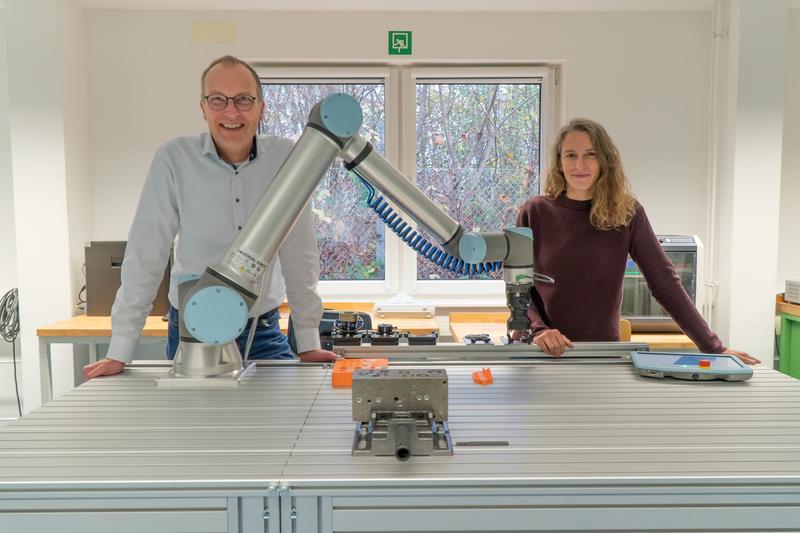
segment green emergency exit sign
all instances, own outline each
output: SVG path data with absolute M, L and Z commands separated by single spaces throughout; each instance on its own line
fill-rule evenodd
M 389 55 L 412 55 L 412 31 L 388 31 L 388 51 Z

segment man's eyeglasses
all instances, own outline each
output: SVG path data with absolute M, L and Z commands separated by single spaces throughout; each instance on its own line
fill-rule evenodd
M 211 109 L 218 111 L 224 110 L 228 106 L 228 101 L 232 101 L 236 109 L 240 111 L 248 111 L 252 109 L 257 99 L 257 98 L 247 95 L 238 95 L 234 97 L 227 97 L 223 95 L 214 94 L 216 95 L 208 95 L 203 98 Z

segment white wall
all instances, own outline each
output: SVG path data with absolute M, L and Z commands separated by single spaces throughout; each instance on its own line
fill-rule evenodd
M 8 118 L 15 215 L 17 278 L 20 290 L 21 347 L 26 411 L 39 405 L 39 366 L 37 328 L 68 317 L 75 312 L 74 304 L 80 268 L 78 251 L 89 237 L 89 190 L 88 183 L 86 81 L 83 11 L 68 0 L 7 0 L 6 5 L 7 24 L 6 29 L 9 108 Z M 66 345 L 53 349 L 53 384 L 56 395 L 73 387 L 72 349 Z
M 90 173 L 87 81 L 88 77 L 84 10 L 70 2 L 62 2 L 61 38 L 64 45 L 60 50 L 62 90 L 65 105 L 63 109 L 64 125 L 65 179 L 66 180 L 69 251 L 70 277 L 71 281 L 70 292 L 73 302 L 77 301 L 78 292 L 84 283 L 82 268 L 84 261 L 84 247 L 91 239 L 91 213 L 92 197 Z
M 784 125 L 779 242 L 778 271 L 776 292 L 784 292 L 786 279 L 800 281 L 800 100 L 798 96 L 800 92 L 800 8 L 789 9 L 787 32 L 787 44 L 785 79 Z
M 0 7 L 0 297 L 17 284 L 16 269 L 16 252 L 12 177 L 8 118 L 9 108 L 6 43 L 6 20 L 5 11 Z M 14 393 L 14 378 L 11 360 L 12 348 L 10 343 L 0 340 L 0 419 L 17 416 L 17 408 Z M 17 351 L 17 374 L 21 383 L 21 360 Z
M 782 2 L 762 2 L 758 0 L 737 0 L 730 3 L 729 17 L 724 32 L 728 49 L 725 98 L 724 127 L 727 138 L 721 152 L 723 169 L 720 176 L 718 239 L 718 272 L 720 285 L 716 329 L 731 347 L 754 354 L 769 364 L 774 344 L 774 279 L 778 266 L 778 238 L 779 222 L 786 39 L 786 5 Z
M 125 239 L 148 165 L 157 146 L 173 136 L 197 133 L 205 129 L 199 111 L 199 74 L 211 59 L 227 53 L 258 60 L 386 62 L 387 30 L 412 29 L 415 62 L 457 62 L 466 60 L 496 62 L 565 61 L 566 116 L 585 115 L 604 123 L 618 142 L 636 193 L 646 207 L 657 232 L 706 234 L 707 114 L 710 13 L 704 12 L 639 13 L 366 13 L 214 13 L 87 10 L 86 15 L 89 78 L 92 193 L 92 239 Z M 192 43 L 192 21 L 218 19 L 236 22 L 236 42 L 226 44 Z M 682 215 L 675 218 L 674 205 L 682 205 Z
M 0 8 L 0 296 L 16 285 L 16 252 L 14 228 L 14 216 L 13 191 L 11 169 L 11 160 L 8 117 L 9 113 L 9 104 L 5 28 L 6 22 L 5 11 Z M 0 342 L 0 355 L 11 351 L 6 343 Z

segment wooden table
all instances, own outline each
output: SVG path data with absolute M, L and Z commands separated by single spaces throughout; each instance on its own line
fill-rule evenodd
M 507 335 L 507 330 L 506 325 L 509 314 L 508 312 L 454 312 L 449 314 L 449 328 L 455 342 L 463 342 L 466 334 L 478 334 L 482 333 L 489 334 L 494 344 L 502 344 L 501 337 Z
M 42 337 L 111 337 L 111 316 L 95 316 L 79 315 L 74 317 L 54 323 L 44 327 L 37 329 L 37 336 Z M 167 337 L 168 322 L 159 316 L 148 316 L 142 332 L 142 337 Z M 280 322 L 281 331 L 285 334 L 288 323 L 288 317 L 281 317 Z
M 508 317 L 508 312 L 498 312 L 472 313 L 450 313 L 450 330 L 455 342 L 463 342 L 464 336 L 471 333 L 488 333 L 496 345 L 500 343 L 500 337 L 506 335 L 506 321 Z M 697 350 L 695 345 L 684 333 L 639 333 L 630 335 L 630 341 L 647 343 L 653 350 Z M 628 321 L 623 319 L 621 323 L 621 337 L 624 337 L 626 322 L 628 332 L 630 332 L 630 325 Z
M 631 341 L 647 343 L 652 350 L 698 350 L 697 346 L 693 343 L 689 337 L 682 333 L 636 333 L 631 335 Z

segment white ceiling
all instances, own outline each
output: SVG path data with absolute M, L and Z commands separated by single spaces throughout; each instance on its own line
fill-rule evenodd
M 428 0 L 404 0 L 399 4 L 384 0 L 227 0 L 223 4 L 218 0 L 72 0 L 84 8 L 97 9 L 226 11 L 343 11 L 429 12 L 470 11 L 474 12 L 489 11 L 495 12 L 502 11 L 516 12 L 521 11 L 581 11 L 585 12 L 600 11 L 709 11 L 715 0 L 439 0 L 435 2 Z M 789 7 L 800 8 L 800 0 L 786 0 Z M 4 9 L 5 0 L 0 0 L 0 10 Z
M 73 0 L 85 8 L 110 9 L 164 10 L 265 11 L 365 11 L 408 12 L 493 11 L 631 11 L 709 11 L 715 0 L 436 0 L 404 0 L 400 1 L 380 0 L 227 0 L 223 1 L 217 0 Z
M 585 11 L 709 11 L 715 0 L 440 0 L 434 3 L 427 0 L 404 0 L 399 6 L 387 0 L 228 0 L 221 4 L 218 0 L 72 0 L 84 8 L 97 9 L 227 11 L 366 11 L 408 12 L 489 11 Z M 800 0 L 786 0 L 789 7 L 800 8 Z M 0 11 L 5 9 L 5 0 L 0 0 Z

